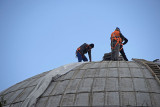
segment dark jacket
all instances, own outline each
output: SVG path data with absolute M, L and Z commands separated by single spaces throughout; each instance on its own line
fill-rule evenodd
M 89 45 L 85 43 L 79 47 L 79 52 L 83 55 L 90 51 L 91 49 Z

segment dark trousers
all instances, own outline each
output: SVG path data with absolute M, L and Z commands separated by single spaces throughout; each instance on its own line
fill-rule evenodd
M 84 61 L 88 61 L 88 60 L 84 54 L 83 56 L 77 51 L 76 50 L 78 61 L 79 62 L 81 62 L 83 60 Z
M 123 48 L 122 48 L 122 45 L 120 45 L 120 48 L 121 49 L 120 52 L 124 59 L 124 60 L 128 61 L 127 57 L 126 56 Z M 122 49 L 121 48 L 122 48 Z

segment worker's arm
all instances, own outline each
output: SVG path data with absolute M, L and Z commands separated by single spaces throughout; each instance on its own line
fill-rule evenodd
M 128 41 L 127 37 L 126 39 L 120 32 L 120 36 L 124 42 L 123 43 L 124 46 Z
M 91 56 L 91 51 L 92 50 L 88 51 L 88 54 L 90 62 L 92 61 Z

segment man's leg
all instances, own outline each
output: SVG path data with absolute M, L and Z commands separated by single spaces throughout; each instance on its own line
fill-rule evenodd
M 124 52 L 123 47 L 120 52 L 124 59 L 124 60 L 128 61 L 128 60 Z M 121 48 L 121 47 L 120 46 L 120 48 Z
M 83 57 L 83 61 L 88 61 L 88 60 L 84 54 Z
M 78 62 L 81 62 L 82 60 L 82 55 L 78 52 L 77 51 Z

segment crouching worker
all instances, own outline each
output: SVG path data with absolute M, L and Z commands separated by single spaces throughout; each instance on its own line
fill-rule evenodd
M 88 61 L 88 60 L 84 54 L 88 53 L 89 58 L 90 62 L 92 61 L 91 56 L 91 49 L 94 48 L 94 44 L 87 44 L 85 43 L 81 45 L 76 51 L 76 55 L 78 59 L 78 62 L 81 62 L 83 60 L 84 61 Z

